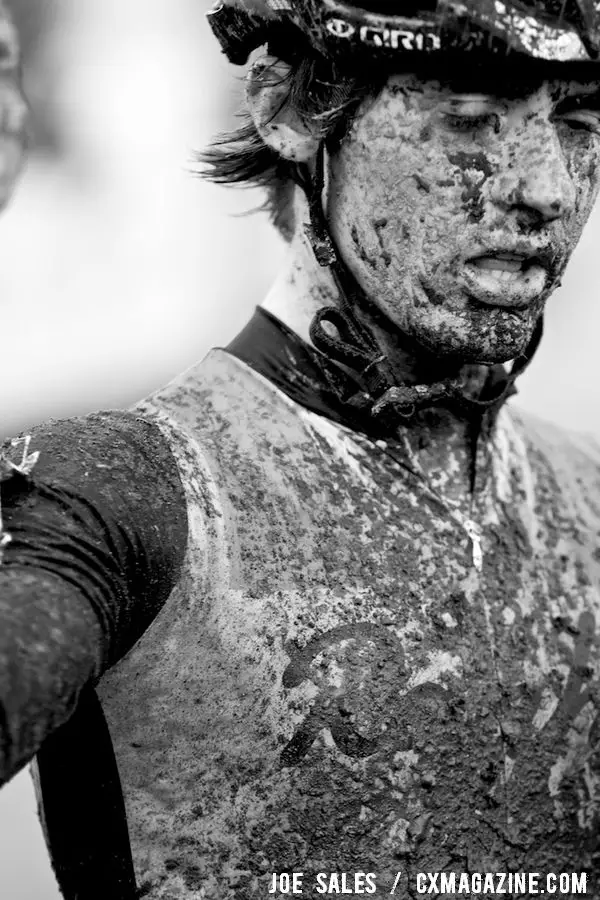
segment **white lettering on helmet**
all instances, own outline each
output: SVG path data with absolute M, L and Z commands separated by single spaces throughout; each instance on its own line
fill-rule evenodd
M 418 44 L 418 38 L 424 39 L 422 35 L 417 35 L 413 33 L 405 31 L 394 31 L 391 46 L 395 48 L 401 46 L 404 50 L 422 49 Z
M 387 28 L 376 28 L 362 25 L 359 32 L 359 36 L 362 42 L 377 47 L 382 47 L 396 50 L 401 49 L 407 51 L 434 51 L 441 49 L 441 41 L 438 34 L 430 32 L 426 33 Z
M 384 42 L 384 36 L 385 32 L 383 29 L 379 29 L 364 25 L 360 29 L 360 38 L 363 43 L 378 47 L 387 46 Z
M 356 27 L 351 23 L 345 20 L 338 18 L 332 18 L 327 21 L 326 26 L 327 30 L 336 37 L 348 39 L 354 35 L 356 31 Z
M 436 32 L 404 30 L 394 28 L 366 25 L 358 26 L 344 19 L 335 17 L 328 20 L 326 24 L 327 29 L 335 38 L 350 39 L 357 36 L 362 43 L 373 47 L 409 51 L 435 51 L 441 48 L 440 36 Z
M 397 29 L 381 28 L 376 28 L 362 25 L 359 35 L 362 42 L 371 46 L 395 49 L 401 48 L 408 51 L 416 49 L 423 49 L 424 41 L 424 36 L 410 31 L 402 31 Z

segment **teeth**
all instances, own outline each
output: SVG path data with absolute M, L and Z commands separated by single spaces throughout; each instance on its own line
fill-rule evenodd
M 531 258 L 526 269 L 500 268 L 489 265 L 476 265 L 473 259 L 465 268 L 464 279 L 471 297 L 485 305 L 509 308 L 523 308 L 541 296 L 547 286 L 548 274 L 546 270 Z M 497 257 L 481 257 L 477 261 L 481 260 L 497 262 Z
M 504 281 L 508 282 L 512 281 L 515 271 L 520 271 L 520 269 L 516 270 L 512 269 L 509 270 L 505 269 L 496 269 L 494 271 L 495 275 L 500 281 Z
M 499 273 L 513 273 L 522 271 L 524 259 L 507 255 L 499 255 L 492 257 L 481 257 L 472 261 L 476 267 L 487 270 L 494 270 Z
M 497 282 L 514 283 L 517 281 L 516 275 L 524 275 L 521 270 L 506 269 L 493 267 L 479 267 L 489 273 L 483 277 L 494 280 Z M 528 276 L 524 276 L 525 280 Z M 519 281 L 523 280 L 521 277 Z

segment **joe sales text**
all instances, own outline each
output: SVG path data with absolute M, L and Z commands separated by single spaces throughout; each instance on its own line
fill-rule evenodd
M 372 873 L 358 872 L 354 873 L 340 872 L 320 872 L 315 875 L 315 887 L 316 893 L 327 895 L 346 894 L 373 894 L 376 890 L 376 875 Z M 285 873 L 272 873 L 268 894 L 292 894 L 301 895 L 303 891 L 303 872 Z

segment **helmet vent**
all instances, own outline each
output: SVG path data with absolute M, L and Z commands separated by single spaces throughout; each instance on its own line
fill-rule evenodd
M 520 5 L 529 11 L 539 19 L 545 19 L 549 24 L 570 26 L 576 30 L 589 52 L 596 50 L 600 36 L 600 29 L 599 14 L 594 0 L 521 0 Z M 593 52 L 593 57 L 597 54 Z

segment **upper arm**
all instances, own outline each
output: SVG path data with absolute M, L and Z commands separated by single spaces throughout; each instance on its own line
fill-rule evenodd
M 159 611 L 176 583 L 186 547 L 187 529 L 186 502 L 177 464 L 169 445 L 157 426 L 129 413 L 105 413 L 43 425 L 33 430 L 28 452 L 40 454 L 29 476 L 13 470 L 2 479 L 1 494 L 4 533 L 7 537 L 0 564 L 0 781 L 16 771 L 37 749 L 47 735 L 70 716 L 85 685 L 92 682 L 131 648 Z M 22 455 L 22 444 L 7 441 L 3 451 L 17 466 Z

